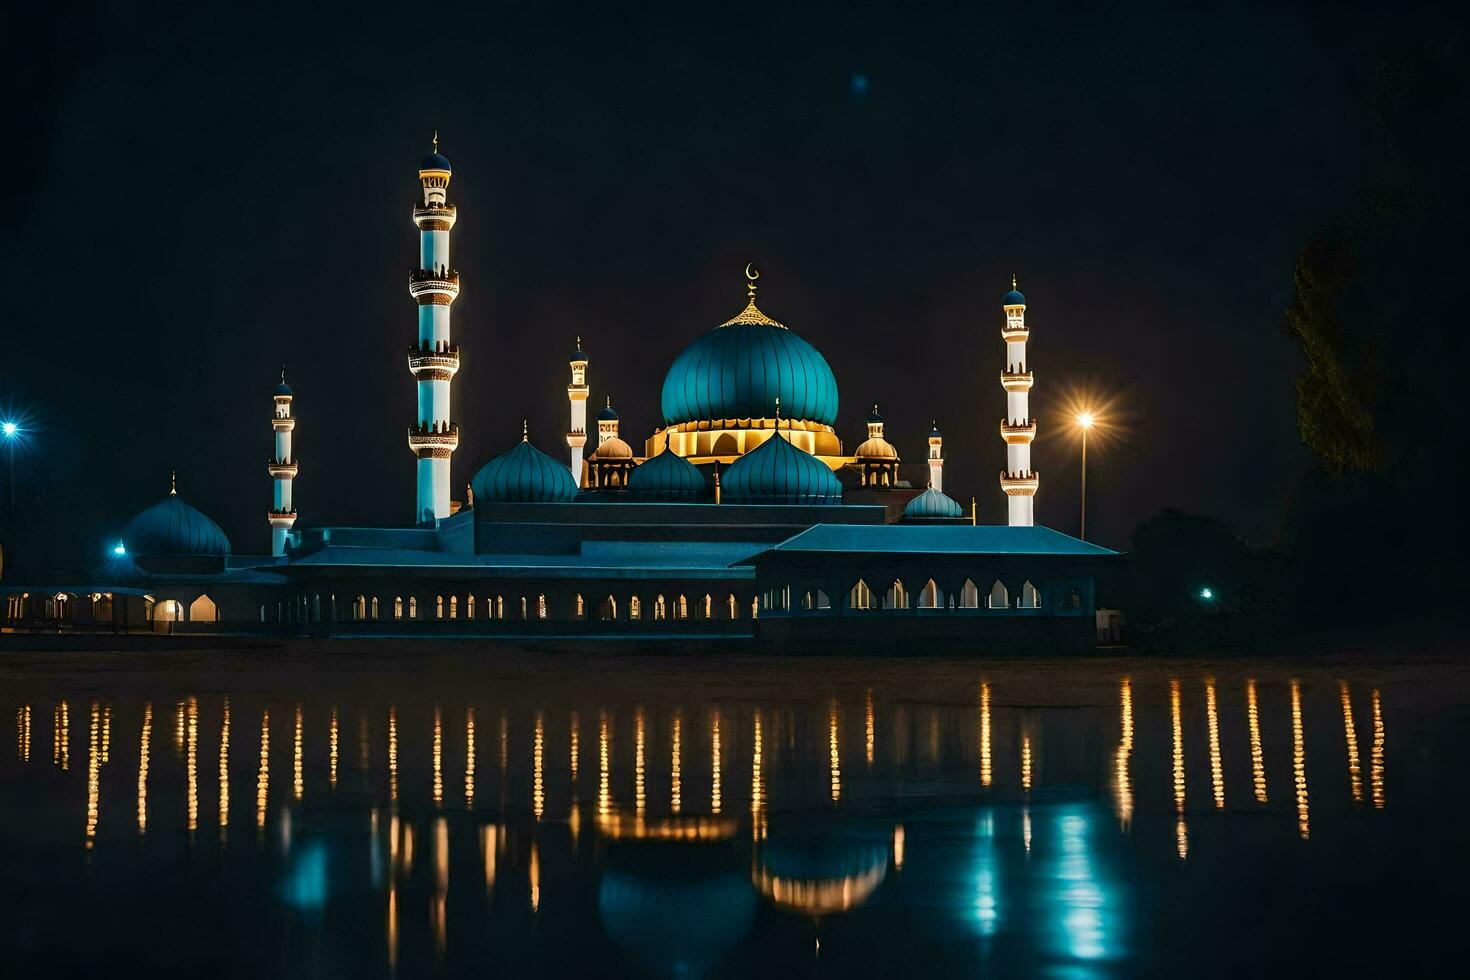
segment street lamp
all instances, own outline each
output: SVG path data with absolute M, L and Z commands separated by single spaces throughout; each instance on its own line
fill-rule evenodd
M 1076 415 L 1075 422 L 1081 431 L 1081 477 L 1080 510 L 1080 539 L 1085 541 L 1086 537 L 1086 463 L 1087 437 L 1096 420 L 1092 412 L 1088 411 L 1082 411 Z
M 13 543 L 11 540 L 15 523 L 15 478 L 14 471 L 15 447 L 19 437 L 20 430 L 16 422 L 6 419 L 0 426 L 0 430 L 3 434 L 8 452 L 8 510 L 4 537 L 0 541 L 0 566 L 5 556 L 4 547 Z

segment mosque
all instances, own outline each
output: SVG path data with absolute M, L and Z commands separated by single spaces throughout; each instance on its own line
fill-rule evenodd
M 523 424 L 517 443 L 476 469 L 460 500 L 453 499 L 453 457 L 460 438 L 450 393 L 461 362 L 450 319 L 461 280 L 450 259 L 450 236 L 459 215 L 448 197 L 453 169 L 435 146 L 418 170 L 422 197 L 411 213 L 420 238 L 419 267 L 409 274 L 408 291 L 417 306 L 417 335 L 406 356 L 419 410 L 405 431 L 417 474 L 413 519 L 397 527 L 351 527 L 314 523 L 295 509 L 294 392 L 283 374 L 273 393 L 269 554 L 237 554 L 222 528 L 170 487 L 168 495 L 127 522 L 90 582 L 1 587 L 8 628 L 132 632 L 573 637 L 736 637 L 786 644 L 924 639 L 1059 649 L 1093 645 L 1095 573 L 1115 553 L 1034 524 L 1033 505 L 1040 481 L 1029 458 L 1038 423 L 1029 414 L 1026 299 L 1015 286 L 1001 298 L 1005 412 L 998 426 L 1007 454 L 998 482 L 1008 504 L 1007 526 L 985 526 L 944 491 L 943 435 L 933 426 L 922 463 L 907 469 L 874 404 L 864 439 L 849 456 L 836 430 L 839 385 L 826 359 L 814 346 L 757 306 L 759 271 L 747 265 L 744 307 L 676 355 L 660 391 L 662 423 L 638 450 L 622 436 L 617 409 L 605 398 L 588 429 L 592 361 L 579 337 L 570 355 L 565 455 L 554 456 Z

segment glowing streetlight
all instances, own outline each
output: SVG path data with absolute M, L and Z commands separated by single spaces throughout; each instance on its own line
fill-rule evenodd
M 1086 463 L 1087 437 L 1090 430 L 1094 427 L 1096 420 L 1094 414 L 1090 411 L 1081 411 L 1075 417 L 1075 423 L 1081 431 L 1081 468 L 1080 539 L 1085 541 L 1086 535 Z
M 18 427 L 16 423 L 11 421 L 6 421 L 0 425 L 0 430 L 7 439 L 13 439 L 17 433 Z
M 8 508 L 6 528 L 5 543 L 10 544 L 10 536 L 14 533 L 15 519 L 15 472 L 14 467 L 16 443 L 19 441 L 20 431 L 18 424 L 12 420 L 5 420 L 0 426 L 0 430 L 3 434 L 8 452 Z
M 1202 600 L 1208 601 L 1214 599 L 1214 594 L 1212 589 L 1208 587 L 1205 587 L 1200 590 L 1199 595 Z

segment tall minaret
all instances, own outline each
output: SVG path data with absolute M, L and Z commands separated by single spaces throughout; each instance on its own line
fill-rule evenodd
M 1026 344 L 1030 334 L 1025 322 L 1026 300 L 1017 288 L 1014 276 L 1011 290 L 1002 298 L 1006 321 L 1002 331 L 1007 353 L 1005 370 L 1001 374 L 1001 383 L 1006 392 L 1007 410 L 999 430 L 1008 450 L 1006 468 L 1000 475 L 1000 485 L 1007 497 L 1009 526 L 1032 526 L 1034 522 L 1034 497 L 1038 488 L 1038 474 L 1031 468 L 1030 447 L 1037 433 L 1037 421 L 1029 416 L 1029 392 L 1034 381 L 1026 360 Z
M 451 165 L 438 151 L 438 138 L 436 130 L 433 151 L 423 162 L 419 170 L 424 205 L 413 210 L 413 219 L 420 231 L 420 267 L 410 273 L 409 290 L 418 305 L 418 343 L 408 352 L 408 364 L 418 386 L 418 420 L 408 430 L 408 445 L 417 458 L 416 523 L 432 522 L 451 515 L 450 458 L 458 442 L 458 426 L 451 421 L 451 381 L 460 366 L 459 348 L 450 342 L 450 308 L 460 289 L 458 272 L 450 268 L 449 234 L 457 218 L 457 209 L 445 201 L 451 176 Z
M 929 483 L 935 490 L 943 492 L 943 478 L 942 433 L 938 429 L 937 422 L 931 422 L 931 431 L 928 438 L 928 457 Z
M 274 415 L 272 419 L 274 434 L 274 455 L 268 462 L 268 471 L 273 481 L 273 500 L 268 519 L 271 529 L 271 553 L 275 556 L 283 555 L 288 534 L 297 518 L 293 500 L 293 481 L 298 471 L 298 463 L 292 452 L 292 438 L 295 422 L 292 413 L 293 391 L 286 383 L 284 366 L 281 372 L 281 381 L 274 391 Z
M 586 438 L 586 403 L 589 392 L 586 375 L 588 360 L 578 336 L 575 350 L 570 360 L 571 382 L 567 388 L 570 410 L 570 424 L 566 439 L 570 452 L 570 468 L 574 480 L 580 487 L 582 480 L 583 457 Z

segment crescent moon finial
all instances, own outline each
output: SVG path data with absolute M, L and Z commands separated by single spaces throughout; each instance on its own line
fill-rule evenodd
M 747 281 L 748 296 L 753 300 L 757 288 L 754 282 L 761 276 L 759 271 L 752 262 L 747 262 L 744 270 Z

